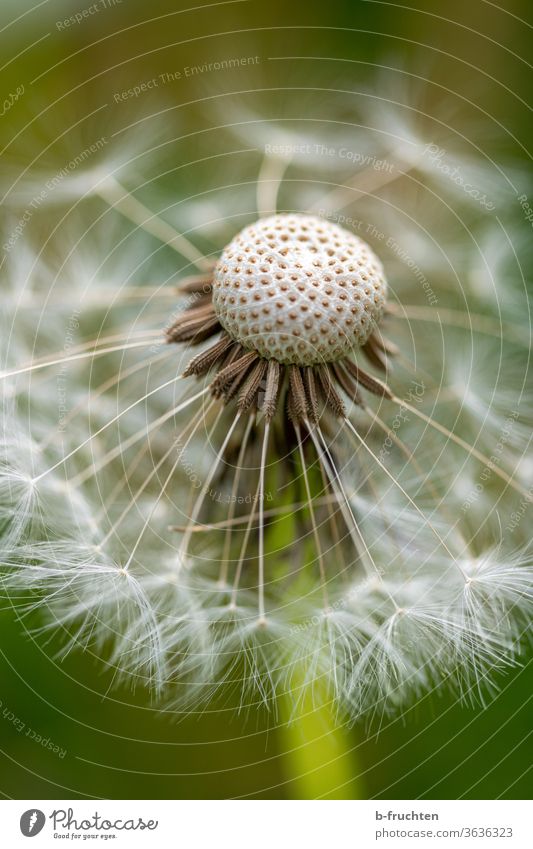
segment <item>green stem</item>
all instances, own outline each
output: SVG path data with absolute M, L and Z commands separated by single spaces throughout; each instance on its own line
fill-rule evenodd
M 299 691 L 296 696 L 290 692 L 284 694 L 278 699 L 280 751 L 283 771 L 289 783 L 288 794 L 292 799 L 365 799 L 363 782 L 360 776 L 356 749 L 357 743 L 353 731 L 340 724 L 333 712 L 327 697 L 319 698 L 316 685 L 311 688 L 307 687 L 303 696 Z
M 321 679 L 308 682 L 304 660 L 301 667 L 291 671 L 289 690 L 279 696 L 277 701 L 279 722 L 278 737 L 282 771 L 287 782 L 287 795 L 294 799 L 365 799 L 363 783 L 359 775 L 360 769 L 357 760 L 357 739 L 353 731 L 343 726 L 332 705 L 327 682 Z M 300 532 L 295 522 L 295 517 L 289 513 L 286 518 L 274 522 L 266 536 L 266 553 L 269 557 L 269 564 L 273 574 L 289 567 L 283 561 L 283 551 L 291 552 Z M 269 470 L 268 477 L 271 490 L 278 493 L 278 500 L 306 500 L 306 493 L 302 491 L 302 468 L 296 475 L 296 492 L 290 487 L 283 489 L 281 499 L 279 484 L 275 479 L 275 470 Z M 314 540 L 310 538 L 307 547 L 309 564 L 303 575 L 307 580 L 314 573 L 318 581 Z M 310 469 L 308 473 L 312 493 L 322 494 L 322 479 L 318 471 Z M 307 581 L 300 587 L 305 594 L 308 588 Z M 300 458 L 296 456 L 297 468 Z

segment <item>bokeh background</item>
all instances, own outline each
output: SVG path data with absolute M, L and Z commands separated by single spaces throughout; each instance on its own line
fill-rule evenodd
M 390 98 L 394 89 L 436 125 L 451 125 L 493 159 L 527 165 L 532 126 L 529 119 L 531 4 L 507 0 L 502 8 L 485 0 L 399 3 L 370 0 L 308 0 L 304 3 L 256 0 L 219 3 L 109 0 L 105 3 L 1 0 L 2 97 L 21 93 L 0 118 L 3 193 L 18 173 L 33 174 L 37 187 L 43 173 L 54 173 L 89 144 L 135 122 L 135 128 L 114 138 L 105 155 L 122 157 L 127 146 L 137 153 L 165 138 L 182 137 L 178 154 L 184 161 L 205 160 L 194 167 L 179 170 L 175 148 L 162 147 L 158 155 L 158 182 L 179 199 L 208 189 L 226 167 L 234 182 L 253 185 L 260 157 L 260 131 L 257 152 L 224 160 L 227 142 L 219 138 L 215 126 L 229 120 L 316 118 L 325 121 L 347 105 L 346 91 Z M 445 694 L 432 694 L 399 716 L 332 730 L 317 720 L 287 730 L 263 709 L 239 713 L 227 695 L 200 715 L 168 718 L 143 692 L 118 687 L 90 654 L 75 652 L 58 662 L 54 638 L 35 636 L 6 602 L 0 616 L 0 793 L 10 798 L 305 798 L 311 796 L 382 798 L 527 798 L 530 794 L 531 675 L 529 665 L 499 677 L 499 691 L 486 695 L 486 705 L 461 705 Z M 184 68 L 223 61 L 231 57 L 258 57 L 258 61 L 236 69 L 210 70 L 186 77 Z M 116 95 L 163 73 L 182 76 L 136 97 L 117 100 Z M 60 23 L 93 6 L 80 22 Z

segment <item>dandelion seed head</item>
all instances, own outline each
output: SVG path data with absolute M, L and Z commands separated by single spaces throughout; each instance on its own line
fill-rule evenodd
M 365 242 L 337 224 L 304 214 L 279 214 L 261 220 L 241 230 L 224 250 L 214 272 L 213 305 L 220 322 L 234 340 L 266 357 L 288 364 L 310 365 L 338 360 L 366 342 L 383 312 L 387 287 L 381 263 Z
M 4 262 L 7 295 L 2 346 L 6 429 L 0 451 L 0 585 L 20 607 L 25 628 L 60 632 L 66 648 L 98 654 L 115 676 L 156 686 L 164 704 L 196 711 L 227 685 L 240 691 L 242 707 L 273 706 L 278 696 L 298 702 L 327 692 L 349 717 L 401 709 L 436 686 L 481 693 L 495 671 L 518 660 L 531 602 L 531 556 L 522 545 L 529 517 L 531 397 L 524 379 L 529 328 L 525 327 L 520 262 L 525 246 L 505 238 L 500 222 L 509 193 L 491 175 L 490 162 L 465 157 L 443 125 L 425 124 L 420 100 L 386 89 L 380 80 L 380 97 L 351 95 L 341 121 L 312 124 L 314 96 L 303 129 L 235 103 L 237 121 L 215 132 L 245 138 L 247 148 L 278 147 L 258 162 L 257 181 L 243 180 L 242 160 L 224 159 L 224 185 L 200 184 L 195 197 L 178 196 L 161 164 L 176 161 L 174 144 L 153 145 L 136 124 L 128 146 L 125 132 L 76 171 L 64 174 Z M 35 171 L 9 200 L 12 230 L 46 176 Z M 352 229 L 378 245 L 397 300 L 385 308 L 387 288 L 381 262 Z M 463 188 L 468 180 L 498 206 L 497 222 Z M 54 224 L 46 253 L 32 239 Z M 254 208 L 259 219 L 234 237 Z M 325 142 L 339 153 L 333 157 L 319 152 Z M 81 138 L 69 154 L 68 161 L 85 148 Z M 512 276 L 513 298 L 500 297 Z M 58 172 L 51 158 L 46 180 Z M 303 211 L 271 215 L 277 208 Z

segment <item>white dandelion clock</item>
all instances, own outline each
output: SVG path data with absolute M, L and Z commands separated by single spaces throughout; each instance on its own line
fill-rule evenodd
M 531 497 L 524 470 L 531 425 L 531 403 L 526 389 L 527 331 L 510 310 L 504 319 L 517 335 L 504 343 L 494 297 L 479 298 L 480 270 L 456 230 L 443 224 L 450 199 L 472 214 L 486 214 L 424 154 L 425 130 L 395 120 L 395 134 L 358 127 L 359 150 L 374 151 L 374 162 L 351 173 L 346 159 L 338 156 L 318 181 L 319 156 L 266 156 L 259 165 L 256 209 L 250 210 L 251 181 L 227 191 L 196 191 L 189 204 L 195 229 L 186 233 L 174 226 L 188 219 L 187 202 L 163 197 L 163 181 L 152 195 L 158 214 L 151 210 L 150 181 L 139 176 L 152 160 L 136 153 L 130 162 L 98 164 L 96 180 L 62 185 L 53 208 L 78 191 L 80 208 L 87 206 L 87 230 L 62 247 L 55 227 L 46 263 L 31 252 L 6 266 L 11 279 L 23 277 L 25 298 L 10 286 L 10 335 L 4 343 L 5 430 L 0 471 L 2 585 L 28 623 L 43 614 L 36 627 L 60 631 L 67 652 L 81 648 L 99 655 L 118 677 L 155 687 L 163 704 L 196 711 L 228 687 L 240 691 L 242 708 L 263 704 L 275 710 L 279 698 L 290 692 L 295 712 L 309 693 L 334 699 L 340 716 L 397 711 L 432 690 L 448 686 L 465 698 L 478 698 L 511 663 L 519 662 L 531 599 L 531 561 L 524 534 Z M 488 165 L 473 167 L 462 159 L 459 172 L 485 185 Z M 272 137 L 293 145 L 300 134 L 277 126 Z M 487 189 L 502 205 L 507 197 L 499 176 Z M 259 129 L 252 121 L 230 131 L 254 135 Z M 75 222 L 66 216 L 63 233 L 75 234 Z

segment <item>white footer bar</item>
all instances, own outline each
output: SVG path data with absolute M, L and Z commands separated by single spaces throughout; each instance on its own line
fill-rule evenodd
M 529 803 L 520 801 L 404 801 L 164 801 L 160 800 L 72 801 L 27 800 L 0 802 L 0 823 L 1 845 L 7 847 L 39 847 L 80 845 L 128 847 L 183 847 L 187 849 L 336 849 L 365 849 L 369 847 L 405 847 L 412 849 L 427 847 L 504 847 L 508 849 L 531 849 L 533 842 Z

